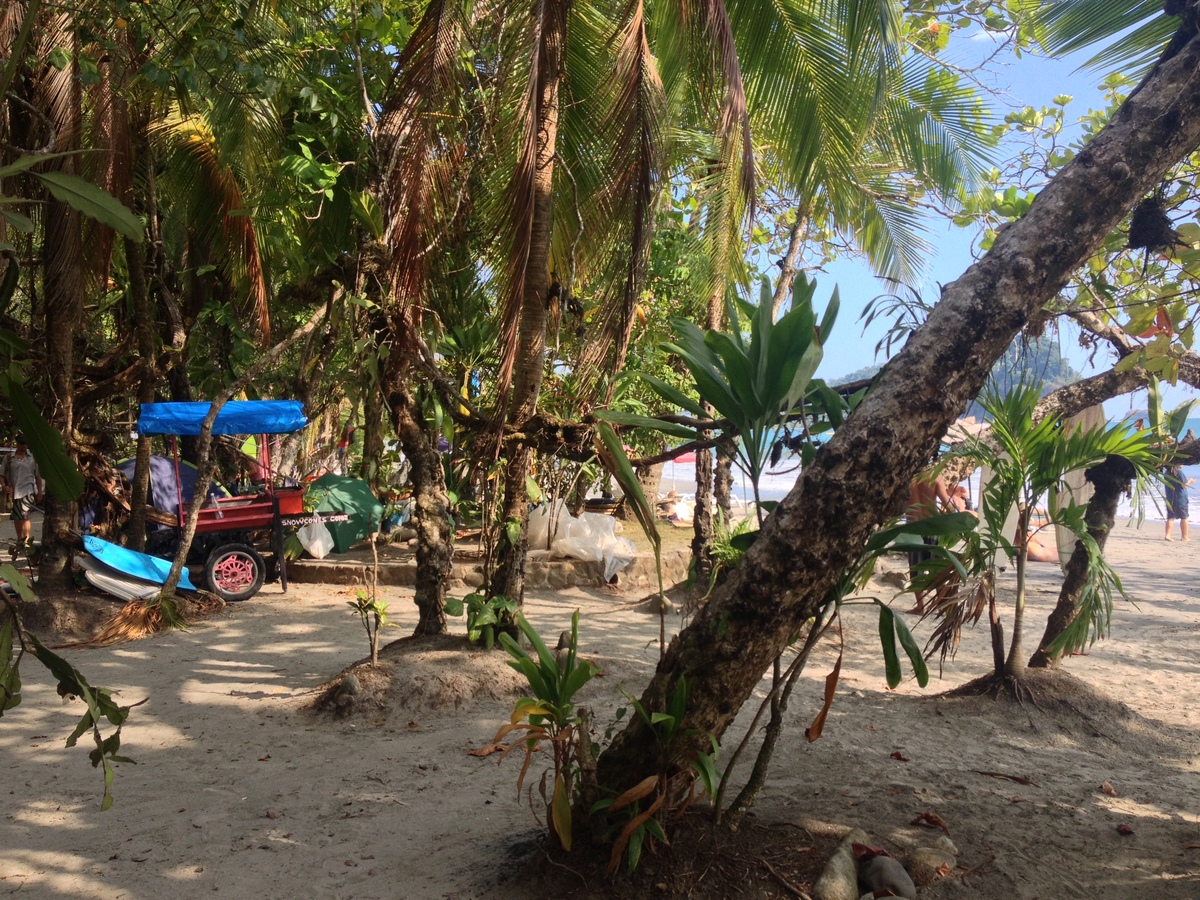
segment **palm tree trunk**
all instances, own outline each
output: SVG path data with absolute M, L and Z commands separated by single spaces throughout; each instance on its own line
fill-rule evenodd
M 538 51 L 541 74 L 536 147 L 527 256 L 523 268 L 523 286 L 508 424 L 517 431 L 535 414 L 544 373 L 547 323 L 547 303 L 554 172 L 559 119 L 559 96 L 568 2 L 552 0 L 546 4 L 549 21 L 544 27 L 544 38 Z M 532 450 L 519 438 L 508 443 L 501 517 L 503 529 L 515 522 L 519 536 L 516 541 L 501 540 L 498 566 L 491 583 L 491 594 L 519 600 L 523 599 L 528 518 L 528 497 L 526 482 L 532 460 Z
M 789 297 L 796 273 L 796 264 L 801 248 L 808 234 L 809 214 L 807 208 L 801 207 L 797 209 L 797 218 L 789 234 L 789 242 L 784 256 L 780 261 L 781 271 L 774 290 L 772 305 L 774 319 L 778 319 L 785 301 Z
M 1019 677 L 1025 672 L 1025 662 L 1022 643 L 1022 631 L 1025 608 L 1029 534 L 1028 530 L 1030 518 L 1032 514 L 1032 502 L 1018 515 L 1018 526 L 1017 555 L 1015 563 L 1016 573 L 1016 593 L 1011 642 L 1008 655 L 1005 663 L 1004 674 L 1011 677 Z
M 65 451 L 74 458 L 74 341 L 81 328 L 84 255 L 80 212 L 51 197 L 46 201 L 43 254 L 45 314 L 45 367 L 46 389 L 42 406 L 48 420 L 63 437 Z M 68 152 L 80 148 L 82 129 L 82 97 L 78 74 L 78 44 L 68 15 L 55 15 L 48 20 L 42 45 L 44 60 L 56 49 L 68 50 L 73 63 L 61 70 L 50 70 L 40 87 L 38 99 L 55 131 L 55 151 Z M 75 503 L 46 494 L 39 579 L 43 586 L 66 589 L 70 582 L 71 549 L 68 535 L 77 527 Z M 72 155 L 56 161 L 60 171 L 78 174 L 78 156 Z
M 138 393 L 139 403 L 154 402 L 157 377 L 155 362 L 156 345 L 146 272 L 146 255 L 142 244 L 126 239 L 125 246 L 139 357 L 142 365 Z M 137 441 L 135 466 L 130 499 L 130 516 L 126 530 L 128 547 L 138 551 L 144 550 L 146 533 L 146 513 L 149 496 L 150 464 L 152 445 L 151 437 L 139 437 Z M 142 161 L 150 165 L 146 132 L 148 112 L 130 118 L 131 133 L 129 142 L 132 156 L 130 167 L 133 172 Z M 134 208 L 140 211 L 145 209 L 146 204 L 135 201 Z
M 714 514 L 719 510 L 726 526 L 731 525 L 732 509 L 732 496 L 734 484 L 733 477 L 733 451 L 727 441 L 720 441 L 715 449 L 716 464 L 713 479 L 713 498 Z
M 695 489 L 693 515 L 693 537 L 691 547 L 697 582 L 703 589 L 712 575 L 713 565 L 712 553 L 714 530 L 713 499 L 713 482 L 712 449 L 705 448 L 695 451 Z
M 706 584 L 712 572 L 712 552 L 714 529 L 715 506 L 718 499 L 713 472 L 714 452 L 704 448 L 696 452 L 696 488 L 694 500 L 692 555 L 699 583 Z M 711 330 L 720 330 L 724 317 L 724 287 L 723 282 L 710 295 L 707 312 L 706 327 Z M 701 406 L 705 416 L 711 419 L 715 416 L 715 409 L 705 401 Z M 727 510 L 729 506 L 729 479 L 724 483 L 724 505 Z M 702 432 L 704 439 L 711 437 L 712 432 Z
M 413 486 L 413 509 L 412 522 L 417 534 L 417 566 L 414 601 L 419 610 L 419 619 L 413 635 L 445 634 L 447 629 L 444 607 L 446 588 L 452 566 L 453 544 L 453 522 L 451 518 L 442 461 L 409 382 L 411 370 L 390 374 L 385 389 L 395 431 L 411 467 L 409 476 Z
M 1056 668 L 1062 659 L 1062 651 L 1050 652 L 1049 648 L 1075 620 L 1079 613 L 1079 602 L 1088 579 L 1090 558 L 1081 542 L 1077 542 L 1065 570 L 1063 584 L 1057 604 L 1048 619 L 1046 628 L 1038 647 L 1029 661 L 1030 668 Z M 1086 477 L 1095 489 L 1086 509 L 1085 516 L 1088 532 L 1102 551 L 1113 526 L 1120 497 L 1128 490 L 1135 473 L 1130 463 L 1121 457 L 1109 456 L 1104 462 L 1087 470 Z
M 663 711 L 680 675 L 686 673 L 689 690 L 688 708 L 671 761 L 685 769 L 689 753 L 722 736 L 777 654 L 816 611 L 832 586 L 925 463 L 950 424 L 984 385 L 989 371 L 1030 316 L 1057 293 L 1139 199 L 1157 185 L 1163 174 L 1200 144 L 1200 36 L 1186 36 L 1183 46 L 1154 68 L 1135 94 L 1071 163 L 1043 188 L 1026 214 L 999 234 L 993 247 L 959 279 L 944 288 L 937 307 L 885 369 L 876 386 L 806 468 L 800 480 L 768 520 L 744 560 L 669 647 L 640 699 L 649 713 Z M 658 771 L 656 733 L 638 717 L 634 717 L 598 760 L 598 782 L 619 793 Z

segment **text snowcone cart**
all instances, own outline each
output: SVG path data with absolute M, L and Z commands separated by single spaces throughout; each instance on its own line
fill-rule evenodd
M 283 550 L 283 528 L 293 520 L 303 522 L 303 486 L 276 487 L 266 435 L 294 433 L 309 424 L 300 401 L 271 400 L 267 401 L 229 401 L 220 409 L 213 425 L 212 435 L 257 435 L 257 464 L 261 480 L 261 491 L 223 497 L 211 492 L 200 512 L 189 556 L 189 564 L 203 567 L 203 577 L 209 589 L 228 601 L 246 600 L 255 595 L 269 577 L 265 561 L 252 542 L 252 532 L 270 530 L 270 546 L 276 563 L 274 575 L 287 590 L 286 561 Z M 179 476 L 180 462 L 178 436 L 199 436 L 211 406 L 210 402 L 164 402 L 142 404 L 137 428 L 139 435 L 171 437 L 178 495 L 177 526 L 181 534 L 186 523 L 187 510 Z M 208 486 L 197 484 L 195 490 L 208 490 Z

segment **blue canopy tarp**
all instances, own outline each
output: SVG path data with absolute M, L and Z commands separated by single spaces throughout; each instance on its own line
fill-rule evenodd
M 266 400 L 262 401 L 229 401 L 218 412 L 213 429 L 213 435 L 293 433 L 308 425 L 301 402 L 293 400 Z M 164 435 L 196 436 L 201 433 L 203 423 L 211 407 L 210 401 L 193 402 L 166 402 L 142 404 L 137 429 L 141 436 Z

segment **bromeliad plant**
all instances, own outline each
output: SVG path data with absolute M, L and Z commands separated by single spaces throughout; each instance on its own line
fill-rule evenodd
M 571 631 L 556 655 L 551 652 L 531 625 L 518 613 L 516 617 L 518 628 L 535 650 L 536 656 L 531 656 L 506 632 L 499 633 L 499 641 L 512 658 L 508 664 L 527 678 L 533 696 L 517 700 L 510 723 L 499 729 L 493 741 L 497 744 L 515 733 L 520 735 L 502 748 L 501 763 L 514 749 L 524 750 L 524 759 L 517 785 L 518 801 L 535 751 L 548 744 L 552 752 L 552 768 L 544 774 L 539 787 L 550 829 L 564 849 L 569 851 L 573 843 L 572 809 L 576 793 L 582 790 L 585 796 L 592 790 L 583 781 L 594 776 L 594 762 L 586 713 L 574 706 L 574 696 L 598 671 L 592 663 L 577 657 L 579 611 L 572 615 Z M 552 786 L 547 790 L 547 779 L 552 773 Z M 532 787 L 528 798 L 532 808 Z

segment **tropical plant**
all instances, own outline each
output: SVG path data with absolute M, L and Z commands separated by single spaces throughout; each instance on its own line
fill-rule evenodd
M 368 591 L 360 588 L 356 592 L 355 600 L 348 601 L 347 605 L 359 616 L 368 638 L 372 666 L 378 665 L 379 640 L 382 629 L 394 624 L 388 621 L 386 600 L 379 597 L 374 589 Z
M 969 436 L 960 453 L 979 466 L 987 466 L 993 474 L 981 489 L 979 540 L 968 543 L 968 551 L 958 557 L 972 576 L 965 589 L 939 592 L 933 609 L 940 622 L 931 639 L 931 647 L 944 655 L 957 643 L 960 627 L 967 621 L 978 621 L 986 608 L 991 622 L 995 670 L 981 685 L 1012 682 L 1014 691 L 1026 667 L 1022 639 L 1026 602 L 1027 565 L 1035 511 L 1048 494 L 1045 524 L 1069 528 L 1086 550 L 1096 578 L 1102 583 L 1121 589 L 1111 570 L 1104 564 L 1096 541 L 1089 533 L 1084 520 L 1084 505 L 1072 501 L 1060 502 L 1058 488 L 1065 474 L 1097 465 L 1111 456 L 1124 458 L 1141 477 L 1153 474 L 1158 459 L 1150 432 L 1133 430 L 1126 424 L 1090 429 L 1072 428 L 1054 414 L 1038 420 L 1034 414 L 1041 392 L 1036 384 L 1024 384 L 1002 395 L 989 387 L 979 398 L 992 423 L 990 434 Z M 1016 589 L 1011 639 L 1005 656 L 995 597 L 996 572 L 1001 560 L 1015 561 Z M 1089 618 L 1101 632 L 1105 629 L 1108 604 L 1092 604 Z M 1016 509 L 1015 535 L 1005 531 Z M 1099 598 L 1107 595 L 1103 586 L 1093 594 Z
M 639 717 L 654 734 L 657 747 L 657 772 L 619 795 L 598 799 L 589 810 L 592 815 L 603 812 L 608 816 L 624 811 L 624 817 L 612 823 L 608 832 L 614 843 L 607 872 L 612 876 L 624 855 L 629 872 L 636 870 L 644 847 L 656 840 L 664 844 L 669 843 L 662 822 L 668 815 L 679 817 L 698 799 L 704 796 L 715 798 L 721 780 L 715 766 L 720 748 L 714 737 L 683 726 L 687 708 L 688 691 L 686 679 L 682 676 L 671 692 L 664 712 L 651 712 L 634 696 L 626 692 L 626 696 Z M 681 740 L 693 736 L 707 739 L 708 750 L 682 749 L 683 760 L 678 759 Z M 672 778 L 677 772 L 683 780 Z M 680 771 L 681 762 L 687 766 Z
M 545 806 L 546 822 L 564 850 L 570 851 L 573 844 L 572 810 L 577 792 L 587 799 L 594 791 L 594 759 L 586 714 L 575 706 L 575 696 L 598 671 L 593 663 L 578 658 L 578 609 L 572 616 L 571 630 L 556 655 L 550 651 L 532 626 L 518 612 L 517 623 L 520 631 L 534 648 L 536 657 L 530 655 L 507 633 L 500 633 L 500 642 L 512 658 L 508 664 L 525 677 L 534 696 L 517 700 L 509 724 L 501 726 L 494 739 L 495 748 L 503 750 L 500 763 L 516 748 L 524 750 L 524 760 L 517 784 L 518 801 L 535 751 L 546 743 L 552 750 L 552 787 L 547 794 L 546 779 L 542 779 L 539 790 Z M 515 733 L 521 735 L 501 748 L 500 742 Z
M 708 420 L 702 404 L 709 403 L 722 420 L 705 426 L 722 430 L 735 440 L 735 460 L 752 483 L 760 527 L 764 516 L 758 487 L 775 451 L 781 426 L 793 417 L 799 417 L 806 434 L 840 425 L 846 408 L 845 400 L 814 377 L 823 355 L 822 344 L 828 339 L 840 305 L 836 287 L 818 327 L 813 302 L 817 282 L 800 275 L 794 291 L 791 309 L 776 322 L 772 310 L 772 291 L 769 279 L 762 280 L 758 305 L 749 308 L 749 337 L 742 333 L 737 304 L 729 304 L 730 332 L 704 331 L 686 319 L 672 318 L 677 341 L 663 347 L 680 358 L 692 376 L 699 400 L 652 376 L 632 373 L 644 379 L 664 400 L 702 420 Z M 606 409 L 596 415 L 616 424 L 655 428 L 672 435 L 699 441 L 701 425 L 683 424 Z M 812 445 L 804 441 L 801 453 L 811 458 Z
M 94 745 L 88 755 L 93 767 L 103 770 L 103 789 L 102 810 L 110 809 L 114 801 L 111 789 L 114 777 L 113 763 L 134 763 L 133 759 L 120 755 L 121 732 L 132 708 L 145 703 L 146 699 L 124 706 L 117 706 L 108 689 L 92 686 L 81 672 L 27 631 L 21 620 L 21 603 L 37 603 L 37 597 L 27 579 L 11 565 L 0 563 L 0 575 L 17 593 L 19 602 L 5 592 L 0 592 L 3 603 L 0 613 L 0 716 L 22 703 L 19 667 L 25 654 L 33 655 L 57 681 L 57 692 L 62 698 L 75 697 L 84 702 L 86 709 L 66 741 L 66 747 L 74 747 L 83 734 L 90 732 Z M 105 720 L 116 729 L 106 735 L 101 729 Z
M 446 615 L 456 617 L 463 615 L 465 610 L 468 638 L 471 643 L 482 643 L 485 649 L 490 650 L 495 645 L 498 634 L 502 634 L 504 629 L 509 628 L 520 605 L 514 600 L 497 595 L 490 597 L 483 593 L 474 592 L 461 599 L 448 597 L 444 607 Z
M 771 691 L 760 705 L 749 729 L 730 757 L 721 778 L 721 789 L 714 798 L 714 817 L 734 829 L 755 802 L 765 781 L 792 692 L 817 642 L 840 620 L 840 608 L 850 602 L 869 602 L 879 607 L 878 628 L 888 687 L 898 686 L 903 674 L 897 642 L 907 657 L 920 687 L 928 683 L 928 672 L 923 655 L 905 622 L 882 600 L 873 596 L 860 601 L 853 596 L 865 587 L 880 556 L 920 548 L 946 561 L 951 570 L 966 573 L 946 547 L 974 531 L 977 520 L 971 514 L 953 513 L 930 516 L 918 521 L 893 523 L 874 531 L 852 563 L 840 571 L 838 579 L 808 621 L 792 636 L 790 647 L 799 643 L 786 670 L 776 671 Z M 751 773 L 734 799 L 725 805 L 725 789 L 732 784 L 732 772 L 758 730 L 758 724 L 768 709 L 771 713 Z M 821 708 L 805 732 L 808 742 L 819 740 L 836 694 L 842 660 L 842 651 L 825 681 Z M 943 541 L 933 548 L 923 542 L 925 536 L 936 536 Z M 749 532 L 743 542 L 748 550 L 760 533 Z

